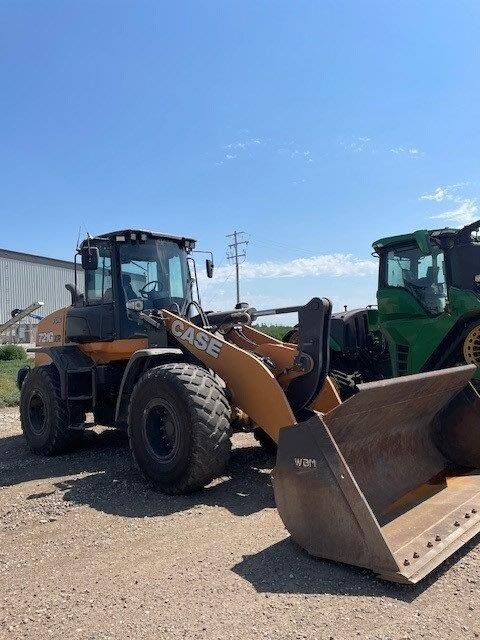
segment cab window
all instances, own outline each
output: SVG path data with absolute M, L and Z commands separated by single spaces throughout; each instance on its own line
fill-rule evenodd
M 99 248 L 99 257 L 98 268 L 94 271 L 85 271 L 85 297 L 87 305 L 95 305 L 104 303 L 108 303 L 113 301 L 111 261 L 110 248 L 108 241 L 97 241 L 91 244 Z
M 387 286 L 403 288 L 410 292 L 430 314 L 441 314 L 445 308 L 447 296 L 445 277 L 444 253 L 434 246 L 431 253 L 427 255 L 422 254 L 416 246 L 409 246 L 388 251 L 386 257 L 386 269 L 385 278 Z
M 124 243 L 119 246 L 119 251 L 122 289 L 126 300 L 141 298 L 149 301 L 156 308 L 168 308 L 174 303 L 181 305 L 188 296 L 188 283 L 186 269 L 185 251 L 175 242 L 168 240 L 150 238 L 145 242 L 136 244 Z
M 170 291 L 170 296 L 173 298 L 184 298 L 184 285 L 181 261 L 180 262 L 180 257 L 177 255 L 170 258 L 168 262 L 169 283 Z

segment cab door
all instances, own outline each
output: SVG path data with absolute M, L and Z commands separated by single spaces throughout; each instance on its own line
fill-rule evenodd
M 389 345 L 393 373 L 395 376 L 419 372 L 433 352 L 453 322 L 447 310 L 447 293 L 443 252 L 438 247 L 432 247 L 431 253 L 425 254 L 421 252 L 417 245 L 413 243 L 386 249 L 380 255 L 379 287 L 377 297 L 380 326 Z
M 84 298 L 68 309 L 66 325 L 66 339 L 70 342 L 86 342 L 107 341 L 115 339 L 114 312 L 114 284 L 111 242 L 107 240 L 92 240 L 90 245 L 98 247 L 99 251 L 98 269 L 84 272 L 85 282 L 85 291 Z

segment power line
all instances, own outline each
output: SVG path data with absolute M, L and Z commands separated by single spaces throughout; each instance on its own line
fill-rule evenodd
M 226 236 L 228 238 L 233 238 L 233 243 L 228 244 L 226 258 L 232 263 L 234 263 L 236 272 L 236 293 L 237 305 L 240 305 L 240 281 L 239 268 L 241 264 L 239 260 L 243 258 L 244 262 L 246 258 L 246 250 L 249 240 L 244 236 L 246 236 L 245 232 L 235 230 L 233 233 Z M 240 252 L 238 248 L 243 246 L 244 247 Z

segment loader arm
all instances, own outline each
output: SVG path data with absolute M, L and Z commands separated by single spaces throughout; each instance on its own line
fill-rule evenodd
M 232 329 L 226 336 L 228 340 L 244 349 L 249 349 L 268 357 L 276 366 L 275 375 L 283 389 L 287 388 L 291 380 L 302 374 L 297 369 L 292 367 L 295 358 L 298 353 L 298 348 L 293 344 L 283 342 L 250 326 L 246 325 L 238 329 Z M 325 413 L 341 404 L 341 398 L 330 377 L 326 376 L 322 387 L 308 407 L 309 409 Z
M 278 441 L 280 428 L 297 423 L 295 417 L 281 386 L 267 366 L 250 352 L 228 342 L 218 334 L 214 334 L 169 311 L 163 310 L 162 315 L 168 332 L 175 337 L 179 344 L 211 369 L 224 380 L 233 397 L 233 403 L 244 412 L 257 424 L 267 432 L 274 441 Z
M 247 325 L 237 323 L 223 335 L 197 326 L 192 322 L 169 311 L 161 311 L 167 331 L 185 348 L 222 378 L 233 396 L 233 403 L 244 412 L 276 442 L 278 442 L 280 428 L 296 424 L 295 412 L 310 407 L 327 411 L 341 403 L 332 385 L 326 378 L 328 358 L 324 342 L 328 334 L 331 305 L 329 300 L 314 298 L 306 306 L 298 307 L 300 339 L 298 345 L 286 344 L 262 333 Z

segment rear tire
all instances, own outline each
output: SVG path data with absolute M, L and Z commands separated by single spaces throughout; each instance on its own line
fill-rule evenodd
M 231 448 L 230 406 L 223 390 L 211 374 L 201 367 L 183 362 L 159 365 L 146 372 L 136 384 L 130 400 L 128 418 L 128 433 L 130 446 L 134 459 L 142 474 L 153 487 L 169 494 L 187 493 L 203 487 L 222 474 L 228 462 Z
M 82 433 L 69 428 L 69 417 L 67 403 L 61 399 L 60 384 L 57 371 L 53 365 L 34 367 L 26 376 L 21 388 L 20 401 L 20 413 L 21 427 L 29 448 L 35 453 L 46 456 L 58 454 L 72 448 L 77 442 Z

